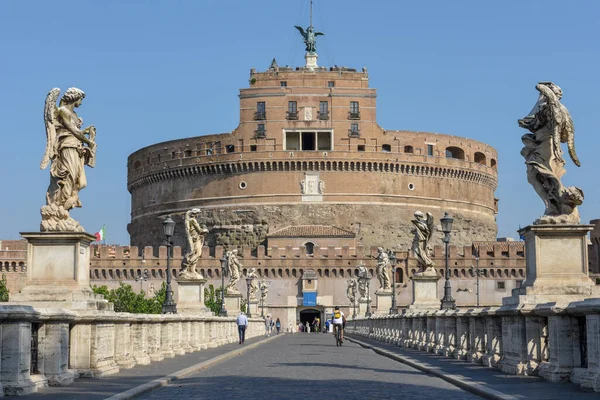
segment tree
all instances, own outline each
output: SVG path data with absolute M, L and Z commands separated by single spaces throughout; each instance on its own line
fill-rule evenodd
M 161 288 L 153 298 L 146 298 L 146 292 L 135 293 L 131 285 L 120 282 L 118 289 L 110 289 L 105 285 L 99 287 L 95 285 L 92 288 L 94 293 L 103 295 L 105 299 L 114 304 L 114 308 L 115 312 L 143 313 L 152 314 L 160 314 L 162 311 L 162 306 L 166 293 L 166 286 L 164 282 Z
M 3 273 L 2 275 L 2 279 L 0 281 L 0 302 L 8 302 L 9 300 L 9 289 L 8 291 L 6 277 Z
M 204 303 L 205 301 L 205 306 L 209 308 L 217 316 L 221 308 L 221 288 L 217 288 L 215 291 L 214 285 L 210 284 L 209 287 L 204 289 L 205 298 Z

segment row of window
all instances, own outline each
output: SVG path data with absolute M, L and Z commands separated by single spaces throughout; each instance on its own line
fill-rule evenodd
M 287 120 L 298 120 L 298 110 L 297 101 L 289 101 L 286 116 Z M 317 118 L 321 120 L 329 120 L 329 106 L 327 101 L 319 101 L 319 108 Z M 348 115 L 348 119 L 352 120 L 355 119 L 360 119 L 359 101 L 351 101 Z M 255 115 L 255 120 L 266 120 L 266 102 L 262 101 L 257 103 Z

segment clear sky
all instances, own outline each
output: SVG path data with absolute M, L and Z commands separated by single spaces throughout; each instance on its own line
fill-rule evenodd
M 84 207 L 70 213 L 92 234 L 106 224 L 108 243 L 128 244 L 127 226 L 130 215 L 130 196 L 126 188 L 126 161 L 129 154 L 142 147 L 161 141 L 212 133 L 230 132 L 238 125 L 238 88 L 248 87 L 249 69 L 266 70 L 274 56 L 280 65 L 303 65 L 304 45 L 294 25 L 308 26 L 308 0 L 130 1 L 77 1 L 0 1 L 0 107 L 2 150 L 0 169 L 2 176 L 0 239 L 18 239 L 20 231 L 39 231 L 39 208 L 43 205 L 50 172 L 38 169 L 46 141 L 42 114 L 45 97 L 50 88 L 80 87 L 88 95 L 78 112 L 85 124 L 97 127 L 98 152 L 96 169 L 87 169 L 88 187 L 80 193 Z M 577 152 L 583 167 L 577 168 L 569 159 L 563 183 L 582 187 L 586 200 L 580 208 L 583 223 L 600 216 L 599 153 L 600 78 L 600 2 L 596 0 L 562 1 L 401 1 L 315 0 L 314 27 L 326 34 L 317 41 L 320 66 L 368 67 L 371 86 L 378 89 L 378 123 L 385 128 L 445 133 L 483 141 L 497 148 L 499 155 L 499 236 L 517 237 L 516 230 L 543 214 L 543 204 L 526 180 L 520 138 L 526 132 L 517 126 L 517 119 L 527 115 L 537 98 L 536 82 L 552 80 L 564 89 L 563 104 L 569 109 L 575 123 Z

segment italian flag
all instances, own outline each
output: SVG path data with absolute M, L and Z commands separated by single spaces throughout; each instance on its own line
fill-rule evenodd
M 94 234 L 96 238 L 96 241 L 99 242 L 105 239 L 105 226 L 103 226 L 100 231 L 99 231 Z

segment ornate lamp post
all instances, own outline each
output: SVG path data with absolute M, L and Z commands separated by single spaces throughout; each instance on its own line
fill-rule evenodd
M 482 274 L 482 272 L 479 268 L 479 251 L 477 248 L 476 259 L 476 265 L 475 267 L 471 266 L 471 270 L 475 273 L 476 277 L 476 306 L 479 307 L 480 303 L 479 279 Z
M 366 292 L 367 296 L 367 306 L 365 314 L 365 317 L 369 317 L 372 316 L 370 302 L 371 304 L 370 292 L 369 288 L 370 286 L 370 282 L 372 277 L 370 273 L 370 272 L 367 271 L 367 279 L 366 284 L 367 288 Z
M 356 306 L 357 298 L 356 293 L 354 298 L 353 305 L 353 314 L 352 318 L 355 319 L 356 319 Z
M 171 286 L 171 275 L 170 260 L 172 244 L 170 239 L 174 233 L 175 223 L 172 219 L 170 215 L 166 215 L 168 216 L 163 220 L 163 232 L 166 238 L 167 254 L 166 279 L 167 277 L 166 295 L 165 300 L 162 307 L 162 314 L 177 314 L 176 304 L 173 299 L 173 292 Z
M 259 285 L 260 290 L 261 294 L 261 317 L 264 318 L 264 302 L 267 292 L 267 285 L 266 281 L 263 280 Z
M 135 278 L 135 279 L 136 282 L 140 282 L 140 293 L 143 289 L 143 282 L 148 280 L 149 274 L 147 269 L 144 269 L 143 273 L 140 272 Z
M 252 282 L 253 279 L 251 278 L 246 278 L 247 288 L 247 317 L 251 317 L 250 304 L 250 286 Z
M 396 265 L 397 259 L 394 252 L 390 249 L 388 252 L 388 257 L 391 264 L 392 275 L 391 279 L 392 287 L 392 298 L 391 307 L 388 314 L 398 314 L 397 306 L 396 301 L 396 294 L 395 290 L 396 286 Z
M 450 233 L 452 229 L 453 218 L 449 216 L 449 215 L 446 211 L 443 218 L 440 221 L 442 226 L 442 230 L 444 234 L 443 242 L 445 243 L 445 275 L 444 296 L 441 302 L 441 309 L 455 309 L 456 307 L 455 301 L 451 294 L 451 290 L 449 270 L 449 251 Z
M 222 284 L 221 289 L 221 306 L 218 315 L 219 316 L 227 317 L 227 311 L 225 307 L 225 302 L 224 298 L 225 290 L 224 283 L 224 279 L 227 274 L 228 270 L 228 260 L 224 254 L 220 261 L 221 267 Z

